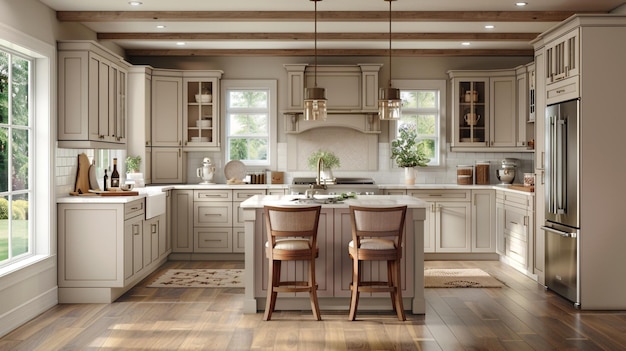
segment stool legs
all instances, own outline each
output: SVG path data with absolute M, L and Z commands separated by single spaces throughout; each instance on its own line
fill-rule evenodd
M 281 285 L 280 275 L 281 271 L 281 260 L 276 260 L 274 261 L 270 260 L 270 262 L 266 303 L 263 320 L 267 321 L 271 320 L 272 313 L 275 309 L 278 291 Z M 313 259 L 309 264 L 308 275 L 309 273 L 308 281 L 308 285 L 312 312 L 315 319 L 319 321 L 322 320 L 317 295 L 317 285 L 315 277 L 315 262 Z M 302 282 L 291 282 L 301 286 L 303 286 Z
M 312 310 L 314 318 L 319 321 L 321 320 L 321 316 L 318 302 L 317 293 L 317 285 L 315 277 L 315 260 L 309 261 L 309 283 L 310 291 L 309 291 L 311 303 Z
M 356 313 L 358 305 L 359 295 L 359 284 L 361 280 L 360 278 L 359 261 L 353 258 L 352 278 L 351 291 L 350 309 L 349 316 L 349 320 L 354 321 L 356 318 Z

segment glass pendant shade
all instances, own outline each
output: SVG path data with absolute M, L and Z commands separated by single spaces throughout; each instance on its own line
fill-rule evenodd
M 309 121 L 322 120 L 326 120 L 327 116 L 327 101 L 325 97 L 325 88 L 313 87 L 315 88 L 305 88 L 304 111 L 304 120 Z
M 395 88 L 381 88 L 379 95 L 378 107 L 379 111 L 379 120 L 393 120 L 400 119 L 401 115 L 401 111 L 402 101 L 400 98 L 400 90 Z

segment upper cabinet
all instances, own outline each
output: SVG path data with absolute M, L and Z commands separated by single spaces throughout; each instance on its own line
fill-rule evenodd
M 152 119 L 151 123 L 152 147 L 182 147 L 183 129 L 183 82 L 181 73 L 177 71 L 162 70 L 154 70 L 152 78 Z
M 221 71 L 214 71 L 212 72 L 185 72 L 185 75 L 195 75 L 194 77 L 184 78 L 183 85 L 183 97 L 184 101 L 183 112 L 183 146 L 187 149 L 201 148 L 203 150 L 219 150 L 220 145 L 219 134 L 219 112 L 218 108 L 219 104 L 219 79 L 221 76 Z
M 126 100 L 127 88 L 127 76 L 130 65 L 121 58 L 95 42 L 89 41 L 60 41 L 58 45 L 58 135 L 59 147 L 72 148 L 101 148 L 122 149 L 126 147 L 127 129 L 127 104 Z
M 516 70 L 475 71 L 448 71 L 453 90 L 452 102 L 452 116 L 451 120 L 453 137 L 451 146 L 454 151 L 490 151 L 494 152 L 526 150 L 526 135 L 518 133 L 517 89 Z
M 545 48 L 546 61 L 545 78 L 547 89 L 547 100 L 548 104 L 580 97 L 578 76 L 580 71 L 580 52 L 579 29 L 575 28 L 564 33 L 560 33 L 552 40 L 546 43 Z

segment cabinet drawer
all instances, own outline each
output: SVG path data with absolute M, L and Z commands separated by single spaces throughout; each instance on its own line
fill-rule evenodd
M 231 227 L 233 222 L 232 203 L 230 202 L 214 202 L 212 203 L 194 202 L 194 227 Z
M 145 215 L 145 203 L 143 199 L 142 200 L 132 201 L 134 202 L 126 203 L 124 206 L 124 218 L 125 220 L 141 215 Z
M 528 235 L 527 216 L 521 212 L 505 208 L 504 217 L 505 215 L 504 222 L 505 230 L 509 231 L 513 235 L 524 241 L 528 240 Z
M 194 242 L 194 252 L 232 252 L 232 228 L 196 228 L 194 231 L 195 244 Z
M 255 195 L 265 195 L 265 190 L 263 189 L 251 189 L 249 190 L 233 190 L 233 201 L 244 201 L 251 197 Z
M 527 262 L 527 244 L 526 242 L 510 236 L 505 239 L 507 239 L 506 251 L 506 255 L 513 260 L 525 266 Z
M 532 196 L 519 194 L 508 192 L 504 192 L 504 202 L 508 205 L 513 205 L 521 208 L 525 210 L 529 208 L 529 206 L 531 211 L 532 209 L 533 200 Z
M 439 190 L 435 191 L 427 190 L 408 190 L 407 193 L 408 195 L 419 198 L 425 201 L 447 201 L 445 202 L 454 201 L 459 201 L 470 202 L 470 190 Z
M 546 92 L 547 96 L 547 103 L 550 104 L 565 101 L 576 98 L 580 97 L 579 88 L 579 80 L 578 76 L 574 76 L 557 82 L 549 85 Z
M 194 190 L 194 201 L 232 201 L 232 191 L 226 189 L 224 190 Z

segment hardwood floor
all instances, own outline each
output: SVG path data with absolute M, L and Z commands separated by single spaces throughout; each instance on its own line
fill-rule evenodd
M 317 350 L 613 350 L 626 350 L 626 312 L 592 312 L 576 310 L 572 305 L 508 266 L 492 261 L 426 261 L 426 267 L 476 267 L 485 270 L 505 283 L 507 287 L 487 289 L 426 289 L 427 310 L 425 315 L 407 315 L 407 322 L 399 322 L 394 313 L 374 313 L 360 312 L 356 322 L 348 322 L 348 312 L 322 312 L 323 322 L 313 321 L 310 311 L 294 312 L 275 311 L 271 322 L 262 322 L 262 313 L 251 315 L 241 313 L 243 288 L 202 289 L 146 288 L 146 284 L 167 268 L 243 268 L 243 262 L 191 262 L 171 261 L 112 304 L 72 304 L 58 305 L 21 327 L 0 339 L 0 350 Z

